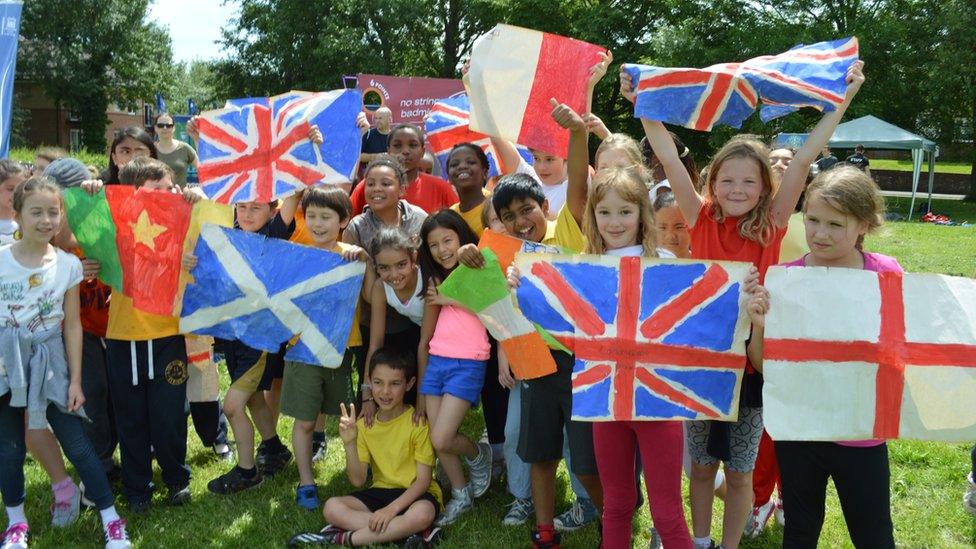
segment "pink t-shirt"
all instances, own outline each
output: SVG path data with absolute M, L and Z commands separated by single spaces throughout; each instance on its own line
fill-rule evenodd
M 903 272 L 903 269 L 895 258 L 881 254 L 866 252 L 862 252 L 864 263 L 864 270 L 879 272 Z M 851 441 L 836 442 L 836 444 L 853 447 L 867 447 L 876 446 L 884 443 L 884 440 L 871 439 L 873 440 Z M 782 264 L 785 267 L 806 266 L 806 260 L 809 255 L 808 253 L 802 257 L 794 261 Z
M 490 351 L 486 329 L 477 316 L 459 307 L 449 305 L 441 307 L 433 336 L 429 344 L 429 350 L 430 354 L 448 358 L 475 360 L 488 360 Z

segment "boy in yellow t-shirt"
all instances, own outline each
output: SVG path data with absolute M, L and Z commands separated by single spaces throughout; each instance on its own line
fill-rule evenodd
M 373 354 L 369 370 L 371 391 L 378 408 L 372 427 L 366 428 L 364 419 L 357 419 L 355 404 L 341 405 L 339 428 L 345 451 L 347 476 L 353 486 L 360 488 L 366 483 L 367 471 L 372 470 L 373 483 L 369 488 L 327 500 L 323 513 L 328 524 L 320 533 L 298 534 L 289 545 L 301 543 L 329 543 L 344 546 L 364 546 L 404 540 L 404 547 L 430 547 L 439 536 L 440 530 L 431 526 L 442 504 L 441 491 L 432 474 L 435 458 L 427 423 L 416 421 L 413 407 L 404 404 L 404 397 L 416 381 L 411 364 L 402 356 L 389 349 L 381 349 Z

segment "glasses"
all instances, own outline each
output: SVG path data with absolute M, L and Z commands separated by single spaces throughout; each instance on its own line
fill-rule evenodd
M 167 124 L 165 123 L 156 123 L 156 127 L 161 129 L 168 128 L 174 128 L 176 124 L 172 123 Z

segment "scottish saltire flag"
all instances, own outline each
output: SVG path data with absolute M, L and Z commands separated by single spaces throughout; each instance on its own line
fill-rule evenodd
M 204 112 L 199 119 L 199 176 L 202 190 L 213 200 L 222 203 L 257 201 L 265 202 L 288 196 L 315 183 L 341 183 L 350 181 L 358 165 L 361 143 L 356 117 L 362 108 L 359 90 L 337 90 L 317 93 L 294 91 L 268 98 L 247 98 L 228 101 L 224 109 Z M 308 139 L 310 125 L 317 125 L 325 141 L 317 146 Z
M 254 348 L 276 353 L 282 343 L 298 334 L 298 339 L 285 355 L 286 359 L 334 368 L 340 365 L 348 340 L 365 270 L 364 262 L 346 262 L 338 254 L 246 232 L 207 224 L 203 227 L 195 252 L 199 264 L 191 273 L 195 282 L 185 287 L 180 332 L 240 340 Z
M 770 268 L 764 281 L 771 294 L 771 307 L 766 319 L 764 347 L 764 420 L 770 436 L 776 440 L 849 440 L 905 438 L 948 441 L 970 441 L 976 438 L 976 407 L 972 406 L 976 389 L 976 280 L 942 275 L 824 268 Z
M 761 102 L 761 117 L 765 121 L 793 112 L 801 107 L 813 107 L 823 111 L 832 111 L 844 101 L 846 90 L 846 72 L 858 58 L 858 40 L 852 37 L 844 39 L 805 46 L 801 45 L 779 55 L 757 57 L 741 63 L 723 63 L 700 69 L 658 67 L 628 64 L 623 67 L 630 75 L 636 90 L 635 117 L 642 117 L 704 131 L 710 130 L 717 125 L 726 125 L 738 128 Z
M 424 119 L 424 124 L 427 141 L 442 167 L 443 173 L 447 174 L 447 158 L 452 148 L 459 143 L 469 142 L 480 146 L 487 156 L 489 163 L 489 177 L 500 175 L 501 171 L 499 167 L 500 161 L 498 155 L 488 135 L 469 130 L 469 114 L 470 106 L 467 95 L 462 93 L 436 102 Z M 516 146 L 521 157 L 531 165 L 534 160 L 528 148 L 521 146 Z M 511 172 L 517 166 L 507 166 Z
M 516 297 L 522 312 L 576 354 L 573 376 L 573 419 L 586 421 L 700 419 L 735 421 L 738 411 L 738 387 L 745 368 L 745 341 L 750 330 L 745 308 L 746 297 L 740 287 L 750 268 L 746 263 L 646 259 L 631 257 L 520 254 L 515 259 L 522 276 Z

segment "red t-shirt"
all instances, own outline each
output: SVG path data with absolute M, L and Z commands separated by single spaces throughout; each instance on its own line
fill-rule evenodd
M 786 227 L 776 227 L 769 243 L 765 247 L 756 241 L 745 239 L 740 235 L 738 225 L 739 217 L 726 217 L 721 224 L 712 217 L 712 202 L 703 201 L 694 226 L 690 231 L 692 257 L 696 259 L 751 262 L 758 267 L 762 279 L 769 267 L 778 263 L 781 245 L 786 232 Z
M 80 306 L 80 314 L 83 331 L 101 337 L 105 337 L 108 322 L 109 300 L 112 289 L 96 279 L 92 280 L 85 279 L 79 284 Z M 80 259 L 84 259 L 83 254 L 79 248 L 71 251 Z
M 418 177 L 408 185 L 402 198 L 411 204 L 420 208 L 429 214 L 451 206 L 458 201 L 458 197 L 454 189 L 447 181 L 420 171 Z M 351 197 L 353 216 L 361 214 L 366 204 L 365 196 L 365 182 L 361 180 L 352 193 Z

